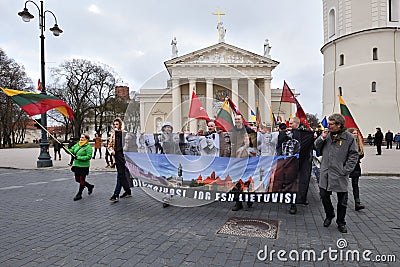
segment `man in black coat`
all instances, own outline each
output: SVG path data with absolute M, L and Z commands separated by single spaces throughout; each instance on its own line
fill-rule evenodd
M 314 139 L 313 136 L 313 132 L 308 129 L 305 125 L 301 124 L 299 117 L 292 117 L 289 122 L 289 129 L 292 133 L 292 138 L 296 140 L 300 143 L 299 159 L 298 180 L 298 190 L 297 194 L 296 203 L 291 205 L 289 212 L 291 214 L 297 214 L 297 208 L 296 204 L 300 204 L 308 205 L 307 195 L 308 191 L 311 174 L 312 160 L 312 152 Z
M 375 155 L 381 155 L 381 149 L 383 138 L 383 134 L 380 127 L 378 127 L 377 126 L 376 131 L 374 138 L 374 141 L 377 148 L 377 154 Z
M 387 144 L 387 149 L 390 149 L 388 148 L 392 149 L 392 143 L 394 138 L 393 134 L 389 129 L 388 131 L 385 135 L 385 140 Z

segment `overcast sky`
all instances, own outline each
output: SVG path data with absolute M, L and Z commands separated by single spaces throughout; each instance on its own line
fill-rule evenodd
M 280 63 L 273 72 L 272 88 L 282 88 L 284 80 L 300 94 L 299 101 L 306 112 L 321 115 L 322 106 L 321 102 L 322 90 L 323 59 L 320 49 L 323 44 L 322 9 L 322 1 L 298 0 L 252 0 L 248 1 L 238 0 L 120 0 L 116 1 L 104 0 L 44 0 L 44 7 L 56 15 L 59 27 L 65 32 L 55 38 L 48 29 L 54 25 L 54 20 L 49 12 L 46 16 L 45 48 L 46 69 L 58 66 L 64 61 L 76 58 L 82 58 L 105 64 L 111 67 L 131 90 L 139 90 L 148 79 L 165 70 L 163 62 L 171 58 L 171 39 L 176 36 L 178 43 L 179 56 L 216 44 L 218 40 L 216 26 L 218 17 L 211 14 L 219 9 L 227 15 L 220 16 L 227 30 L 224 42 L 262 55 L 264 41 L 267 37 L 272 47 L 270 54 L 272 58 Z M 23 9 L 25 1 L 19 0 L 0 0 L 0 46 L 8 56 L 24 67 L 35 84 L 40 77 L 40 45 L 38 19 L 38 10 L 31 2 L 26 6 L 35 17 L 31 22 L 26 23 L 16 14 Z M 48 70 L 46 80 L 50 79 Z M 39 5 L 39 1 L 33 0 Z

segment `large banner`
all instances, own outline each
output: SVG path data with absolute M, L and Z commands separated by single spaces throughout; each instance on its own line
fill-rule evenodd
M 212 201 L 238 201 L 276 203 L 295 203 L 299 182 L 298 178 L 300 142 L 291 131 L 286 132 L 261 132 L 252 134 L 233 132 L 214 133 L 207 136 L 201 136 L 171 133 L 167 134 L 138 134 L 126 133 L 124 149 L 127 161 L 127 167 L 134 178 L 132 186 L 143 187 L 150 191 L 181 198 Z

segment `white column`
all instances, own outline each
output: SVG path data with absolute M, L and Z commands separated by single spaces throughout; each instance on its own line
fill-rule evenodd
M 146 116 L 145 111 L 145 102 L 143 98 L 140 98 L 140 106 L 139 104 L 140 110 L 140 132 L 142 132 L 151 133 L 152 131 L 147 132 L 146 125 L 145 123 L 148 117 Z
M 271 87 L 271 78 L 264 78 L 264 83 L 263 94 L 264 99 L 262 102 L 264 103 L 265 107 L 262 109 L 261 110 L 262 120 L 266 122 L 271 122 L 271 114 L 272 106 Z
M 171 87 L 172 93 L 172 122 L 174 129 L 181 129 L 182 125 L 181 112 L 181 89 L 179 83 L 179 79 L 172 79 L 172 89 Z
M 213 79 L 211 78 L 207 78 L 206 81 L 206 111 L 208 115 L 211 119 L 214 117 L 213 110 Z
M 192 99 L 192 94 L 193 92 L 196 88 L 196 79 L 189 79 L 189 97 L 190 101 L 189 102 L 189 106 L 188 110 L 189 110 L 191 101 Z M 189 118 L 188 117 L 189 121 L 190 132 L 197 134 L 197 119 Z
M 231 78 L 232 90 L 232 100 L 235 105 L 239 107 L 239 79 L 237 78 Z
M 253 78 L 248 78 L 248 97 L 247 101 L 248 109 L 248 118 L 246 119 L 250 120 L 251 116 L 251 111 L 252 109 L 255 113 L 256 102 L 255 104 L 255 79 Z

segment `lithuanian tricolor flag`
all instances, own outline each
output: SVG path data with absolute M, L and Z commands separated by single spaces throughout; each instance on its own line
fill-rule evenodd
M 225 100 L 217 116 L 214 121 L 216 125 L 217 126 L 221 128 L 222 130 L 227 132 L 233 128 L 233 123 L 230 108 L 228 100 Z
M 343 115 L 345 119 L 345 123 L 344 127 L 347 128 L 355 128 L 357 129 L 359 134 L 360 134 L 361 140 L 363 140 L 363 137 L 361 132 L 355 121 L 350 112 L 350 111 L 340 95 L 338 95 L 340 104 L 340 111 L 341 115 Z
M 54 96 L 45 94 L 38 93 L 28 92 L 17 90 L 8 89 L 0 87 L 1 90 L 8 96 L 18 105 L 30 116 L 38 115 L 39 114 L 43 114 L 51 109 L 55 109 L 65 116 L 72 120 L 73 118 L 73 110 L 64 102 L 60 99 Z

